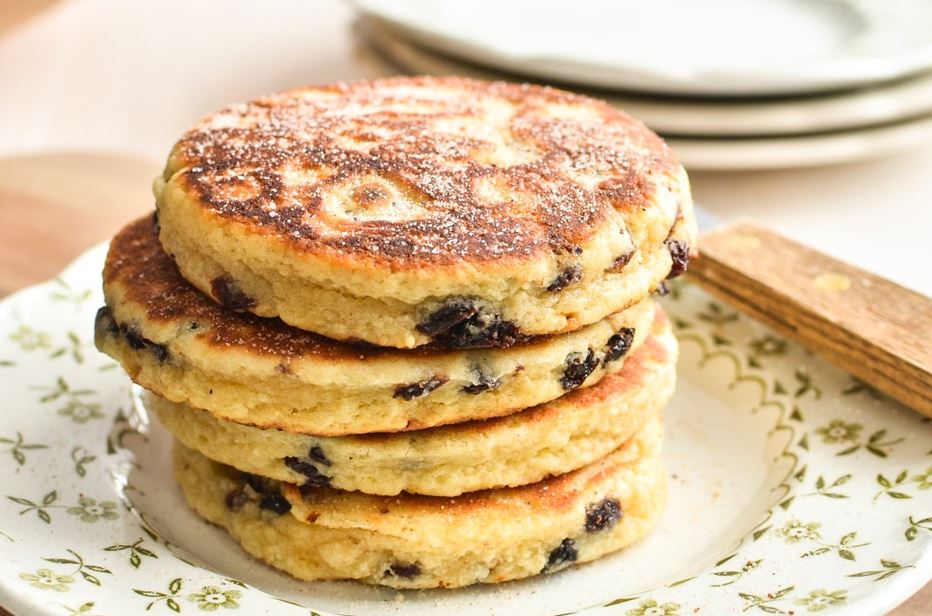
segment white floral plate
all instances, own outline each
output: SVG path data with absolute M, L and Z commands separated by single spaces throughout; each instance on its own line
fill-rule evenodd
M 222 531 L 199 520 L 185 505 L 169 474 L 170 438 L 135 405 L 128 380 L 112 361 L 96 352 L 91 341 L 93 316 L 101 300 L 98 279 L 105 248 L 99 247 L 78 260 L 58 280 L 25 290 L 0 303 L 0 584 L 0 604 L 18 614 L 120 615 L 219 612 L 298 615 L 483 614 L 679 616 L 706 614 L 836 612 L 846 614 L 884 614 L 932 578 L 932 423 L 878 395 L 842 373 L 710 299 L 695 287 L 679 283 L 665 302 L 676 324 L 682 347 L 679 389 L 667 412 L 668 438 L 665 451 L 672 479 L 669 507 L 656 532 L 633 548 L 597 562 L 524 582 L 451 591 L 398 592 L 350 583 L 299 583 L 249 558 Z

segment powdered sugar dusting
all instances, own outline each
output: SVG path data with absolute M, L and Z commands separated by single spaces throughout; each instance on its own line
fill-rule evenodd
M 360 343 L 342 342 L 290 326 L 276 318 L 263 318 L 225 308 L 197 290 L 181 276 L 172 258 L 163 251 L 151 216 L 132 223 L 119 232 L 112 241 L 103 272 L 104 287 L 122 298 L 118 303 L 131 305 L 144 317 L 140 322 L 122 323 L 139 329 L 142 336 L 170 345 L 171 341 L 150 331 L 152 327 L 193 336 L 209 346 L 237 349 L 264 356 L 278 358 L 286 367 L 290 361 L 308 357 L 366 361 L 372 358 L 395 354 L 409 358 L 420 355 L 429 364 L 431 357 L 451 352 L 440 344 L 430 344 L 404 351 Z M 549 336 L 524 336 L 519 342 L 530 344 L 546 341 Z
M 481 261 L 565 252 L 582 243 L 614 209 L 623 213 L 646 204 L 655 186 L 651 176 L 677 168 L 676 156 L 660 139 L 640 123 L 603 102 L 544 87 L 453 78 L 416 77 L 303 88 L 228 107 L 202 121 L 178 142 L 166 172 L 166 180 L 180 184 L 212 212 L 289 241 L 299 250 L 361 255 L 400 262 L 452 263 L 465 259 Z M 379 206 L 357 188 L 362 177 L 389 196 Z

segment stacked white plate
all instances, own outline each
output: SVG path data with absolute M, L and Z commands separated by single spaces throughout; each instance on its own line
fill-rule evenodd
M 709 0 L 699 3 L 670 0 L 572 0 L 447 1 L 437 0 L 353 0 L 362 15 L 356 30 L 377 55 L 408 74 L 458 74 L 490 79 L 523 79 L 556 84 L 604 97 L 638 117 L 668 139 L 692 169 L 742 169 L 792 167 L 842 162 L 880 155 L 932 141 L 932 3 L 927 0 Z

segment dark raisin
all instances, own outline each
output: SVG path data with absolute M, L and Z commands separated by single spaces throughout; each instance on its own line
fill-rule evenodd
M 566 358 L 564 370 L 561 379 L 561 384 L 564 390 L 568 391 L 580 387 L 583 383 L 599 364 L 599 360 L 592 349 L 589 349 L 584 358 L 581 353 L 572 353 Z
M 106 305 L 97 311 L 95 318 L 95 329 L 112 334 L 116 334 L 120 331 L 118 326 L 113 318 L 111 310 Z
M 687 269 L 689 258 L 689 245 L 685 242 L 677 240 L 668 239 L 665 243 L 669 250 L 672 260 L 672 264 L 670 272 L 667 277 L 669 279 L 674 278 L 684 273 Z
M 249 499 L 249 498 L 242 488 L 236 488 L 228 493 L 225 498 L 225 503 L 228 509 L 232 511 L 239 511 Z
M 331 461 L 327 457 L 320 446 L 316 445 L 309 448 L 309 458 L 322 464 L 326 466 L 331 466 Z
M 320 472 L 314 464 L 303 461 L 296 457 L 290 456 L 283 459 L 285 465 L 298 473 L 303 475 L 307 478 L 304 485 L 311 485 L 317 487 L 329 486 L 332 478 Z
M 245 483 L 257 493 L 261 494 L 265 492 L 269 489 L 269 485 L 265 479 L 256 475 L 245 473 L 244 478 Z
M 565 538 L 559 546 L 550 552 L 547 563 L 544 569 L 551 569 L 565 563 L 577 561 L 578 555 L 578 548 L 576 542 L 570 538 Z
M 502 379 L 497 379 L 486 375 L 480 374 L 478 381 L 476 382 L 462 387 L 462 391 L 468 394 L 475 395 L 480 393 L 498 388 L 501 385 Z
M 617 499 L 607 497 L 602 500 L 587 507 L 586 512 L 586 517 L 585 528 L 587 532 L 592 533 L 611 528 L 615 526 L 623 515 L 620 503 Z
M 400 385 L 396 387 L 393 398 L 401 398 L 407 401 L 426 395 L 438 388 L 449 380 L 446 376 L 432 375 L 426 379 L 415 383 L 404 385 Z
M 136 350 L 146 349 L 153 353 L 160 362 L 167 360 L 169 356 L 169 352 L 166 346 L 154 342 L 140 335 L 137 330 L 126 326 L 121 326 L 120 328 L 126 340 L 130 347 Z
M 562 271 L 551 283 L 547 288 L 547 292 L 557 292 L 582 279 L 582 269 L 578 266 L 570 266 Z
M 143 349 L 148 345 L 145 339 L 133 330 L 128 328 L 124 328 L 124 335 L 127 342 L 132 349 L 137 350 Z
M 511 346 L 521 339 L 519 330 L 513 323 L 503 320 L 496 316 L 475 315 L 435 339 L 442 344 L 451 348 L 502 348 Z
M 214 279 L 211 284 L 212 294 L 217 301 L 226 308 L 235 311 L 239 311 L 248 310 L 256 305 L 256 300 L 245 294 L 229 275 L 224 275 Z
M 388 574 L 397 577 L 408 579 L 415 578 L 421 574 L 421 569 L 419 565 L 415 563 L 399 563 L 397 562 L 390 565 L 388 569 Z
M 654 291 L 660 296 L 666 296 L 670 291 L 669 286 L 664 282 L 660 282 Z
M 150 349 L 155 355 L 156 359 L 160 362 L 164 362 L 169 358 L 169 353 L 166 347 L 162 345 L 153 345 Z
M 630 261 L 634 255 L 634 251 L 631 251 L 616 258 L 610 266 L 607 271 L 611 273 L 616 273 L 621 271 Z
M 259 508 L 270 510 L 277 514 L 281 515 L 290 511 L 292 506 L 288 500 L 279 493 L 276 493 L 263 496 L 259 503 Z
M 428 336 L 435 337 L 449 330 L 455 326 L 478 313 L 478 308 L 474 303 L 467 300 L 457 300 L 444 306 L 433 313 L 424 321 L 415 327 L 418 331 Z
M 636 331 L 632 328 L 623 328 L 607 340 L 605 355 L 603 361 L 607 363 L 621 358 L 628 352 L 632 344 L 634 337 Z
M 417 330 L 432 337 L 438 343 L 449 348 L 482 348 L 511 346 L 520 339 L 520 331 L 513 323 L 502 320 L 499 316 L 483 313 L 473 302 L 466 300 L 458 300 L 437 310 L 428 319 L 417 326 Z

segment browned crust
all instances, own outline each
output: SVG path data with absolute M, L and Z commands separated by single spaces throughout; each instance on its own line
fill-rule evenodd
M 314 356 L 332 359 L 350 358 L 361 360 L 395 354 L 407 356 L 435 357 L 452 352 L 436 343 L 405 351 L 358 343 L 340 342 L 287 325 L 277 318 L 260 318 L 248 313 L 231 311 L 210 300 L 182 277 L 171 257 L 165 253 L 159 242 L 156 225 L 150 215 L 130 223 L 113 238 L 105 263 L 103 277 L 105 290 L 119 287 L 122 302 L 134 303 L 149 322 L 190 327 L 200 343 L 219 349 L 236 348 L 267 357 L 279 357 L 283 360 Z M 523 344 L 545 343 L 551 336 L 524 337 Z
M 546 87 L 450 77 L 401 77 L 295 89 L 220 110 L 186 133 L 176 145 L 163 178 L 179 184 L 209 215 L 240 224 L 246 232 L 274 237 L 295 252 L 337 258 L 349 256 L 391 268 L 527 259 L 549 253 L 561 255 L 582 244 L 613 209 L 631 211 L 644 205 L 656 188 L 651 175 L 676 170 L 679 161 L 663 141 L 638 121 L 604 102 Z M 373 174 L 398 186 L 425 208 L 425 215 L 406 220 L 338 220 L 321 212 L 322 196 L 352 180 Z M 532 159 L 504 167 L 484 158 L 496 145 L 477 136 L 437 130 L 432 121 L 462 118 L 488 121 L 479 100 L 503 100 L 514 106 L 514 114 L 502 130 L 512 147 L 535 153 Z M 598 121 L 581 122 L 547 114 L 549 105 L 581 107 Z M 363 208 L 381 200 L 378 189 L 344 191 Z M 501 187 L 504 198 L 490 200 L 480 195 L 476 185 L 482 180 Z M 572 178 L 576 172 L 594 174 L 602 180 L 590 188 Z M 430 98 L 438 89 L 453 96 Z M 305 173 L 298 182 L 288 174 Z M 412 112 L 414 102 L 424 107 Z
M 585 492 L 589 486 L 596 484 L 613 475 L 622 467 L 637 461 L 645 455 L 642 433 L 637 433 L 612 453 L 582 468 L 528 485 L 506 488 L 495 488 L 466 493 L 453 497 L 433 496 L 405 493 L 394 496 L 378 496 L 359 493 L 348 493 L 330 488 L 303 489 L 291 484 L 282 484 L 282 492 L 291 502 L 311 510 L 311 515 L 319 515 L 314 508 L 326 510 L 330 502 L 343 502 L 351 498 L 354 507 L 364 514 L 382 516 L 394 511 L 400 514 L 415 515 L 420 512 L 432 513 L 441 512 L 450 516 L 460 516 L 479 511 L 492 509 L 549 511 L 554 512 L 564 511 L 577 503 L 580 493 Z M 642 431 L 656 430 L 654 423 L 663 421 L 657 416 L 648 420 Z
M 379 348 L 341 343 L 287 325 L 278 319 L 265 319 L 246 313 L 224 309 L 199 292 L 180 275 L 172 259 L 162 250 L 154 222 L 150 216 L 135 221 L 124 228 L 113 238 L 105 263 L 103 278 L 105 288 L 119 286 L 125 302 L 136 304 L 144 313 L 147 320 L 164 323 L 189 323 L 200 342 L 215 347 L 236 347 L 262 355 L 289 358 L 316 355 L 336 358 L 369 356 L 387 352 Z

